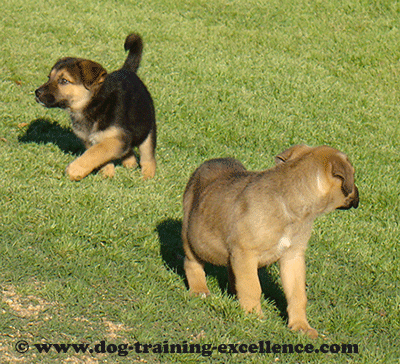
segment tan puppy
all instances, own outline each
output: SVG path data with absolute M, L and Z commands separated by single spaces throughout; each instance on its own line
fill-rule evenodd
M 291 329 L 305 332 L 313 339 L 319 335 L 309 324 L 306 317 L 305 262 L 305 252 L 311 233 L 313 221 L 319 215 L 338 209 L 357 208 L 359 201 L 358 190 L 354 183 L 354 169 L 344 153 L 327 146 L 313 147 L 298 145 L 285 151 L 276 157 L 276 166 L 268 170 L 257 172 L 248 172 L 241 163 L 231 158 L 210 160 L 201 165 L 192 175 L 185 190 L 183 201 L 184 214 L 182 232 L 183 244 L 186 256 L 184 267 L 190 289 L 194 294 L 206 296 L 210 294 L 206 284 L 204 266 L 205 262 L 228 267 L 230 281 L 244 310 L 248 312 L 253 311 L 261 315 L 261 289 L 257 269 L 279 260 L 281 278 L 288 305 L 288 324 Z

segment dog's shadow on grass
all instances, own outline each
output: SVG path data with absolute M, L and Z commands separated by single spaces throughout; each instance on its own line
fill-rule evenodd
M 23 135 L 18 137 L 19 142 L 26 143 L 31 143 L 44 144 L 51 143 L 59 147 L 61 151 L 67 154 L 71 154 L 77 156 L 82 155 L 85 149 L 82 143 L 74 134 L 71 129 L 60 126 L 58 123 L 43 118 L 39 118 L 31 122 Z
M 182 221 L 173 219 L 168 219 L 161 222 L 157 227 L 160 243 L 160 250 L 165 266 L 174 271 L 180 276 L 184 278 L 187 288 L 188 288 L 183 265 L 185 255 L 182 245 L 181 237 Z M 281 316 L 286 322 L 288 318 L 286 309 L 287 303 L 283 292 L 276 279 L 268 272 L 266 268 L 260 268 L 259 274 L 262 290 L 265 298 L 273 302 L 278 309 Z M 216 278 L 222 291 L 229 292 L 228 281 L 228 276 L 226 267 L 219 267 L 208 264 L 205 265 L 206 276 L 212 276 Z

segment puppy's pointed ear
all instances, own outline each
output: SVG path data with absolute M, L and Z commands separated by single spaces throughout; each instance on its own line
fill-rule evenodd
M 96 86 L 101 85 L 104 81 L 107 75 L 107 71 L 99 64 L 95 62 L 88 60 L 83 60 L 79 62 L 78 66 L 82 82 L 85 88 L 89 90 Z
M 287 161 L 292 160 L 301 156 L 302 156 L 311 150 L 313 148 L 306 145 L 295 145 L 281 153 L 275 157 L 275 161 L 276 165 L 287 162 Z
M 343 158 L 339 155 L 335 155 L 330 158 L 329 162 L 331 166 L 331 170 L 332 176 L 338 178 L 342 179 L 342 190 L 346 197 L 353 191 L 354 185 L 354 170 L 347 158 Z

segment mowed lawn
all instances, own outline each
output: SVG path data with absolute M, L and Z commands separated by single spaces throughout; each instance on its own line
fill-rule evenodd
M 42 1 L 10 0 L 2 4 L 0 65 L 0 363 L 400 363 L 399 335 L 400 317 L 399 185 L 400 139 L 400 1 L 352 0 L 347 1 L 253 0 L 181 0 Z M 317 218 L 307 253 L 307 312 L 310 324 L 321 334 L 315 341 L 287 329 L 286 304 L 276 264 L 261 270 L 263 320 L 243 313 L 236 299 L 228 294 L 226 269 L 207 266 L 207 279 L 212 294 L 207 300 L 189 296 L 183 270 L 183 252 L 181 244 L 182 195 L 189 176 L 201 162 L 214 157 L 236 157 L 251 171 L 273 167 L 274 156 L 293 145 L 302 143 L 314 146 L 328 144 L 348 154 L 356 170 L 356 183 L 361 194 L 358 210 L 339 211 Z M 113 180 L 94 173 L 80 182 L 69 182 L 63 171 L 83 150 L 71 131 L 69 118 L 62 110 L 48 110 L 35 103 L 34 90 L 46 81 L 50 68 L 60 56 L 76 56 L 95 60 L 111 71 L 121 67 L 126 57 L 123 48 L 125 38 L 132 30 L 142 35 L 145 47 L 139 74 L 154 98 L 158 124 L 157 173 L 154 180 L 142 181 L 140 170 L 128 170 L 118 165 Z M 259 342 L 281 345 L 270 353 L 243 352 L 217 353 L 160 353 L 133 349 L 136 343 L 158 345 L 176 344 L 236 348 L 241 344 L 260 346 Z M 341 349 L 343 344 L 353 344 L 359 353 L 283 352 L 283 344 Z M 93 351 L 57 353 L 54 347 L 47 353 L 39 353 L 34 344 L 88 344 Z M 24 349 L 24 341 L 31 349 L 19 354 L 15 348 Z M 129 353 L 124 353 L 122 344 L 133 346 Z

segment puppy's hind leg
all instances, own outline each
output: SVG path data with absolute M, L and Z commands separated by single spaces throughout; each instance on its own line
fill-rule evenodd
M 155 150 L 156 146 L 156 129 L 155 125 L 145 140 L 139 147 L 140 157 L 140 164 L 142 171 L 143 178 L 146 179 L 152 178 L 155 176 L 156 168 Z
M 182 232 L 183 247 L 186 255 L 184 262 L 184 268 L 190 291 L 192 294 L 204 297 L 209 296 L 210 292 L 207 286 L 206 281 L 206 277 L 204 267 L 204 263 L 199 260 L 195 255 L 192 250 L 188 242 L 187 237 L 187 222 L 184 218 Z
M 196 259 L 191 259 L 186 256 L 184 262 L 184 268 L 189 287 L 191 293 L 202 297 L 206 297 L 210 295 L 210 292 L 207 286 L 206 282 L 206 278 L 204 268 L 204 264 L 200 262 Z

